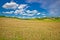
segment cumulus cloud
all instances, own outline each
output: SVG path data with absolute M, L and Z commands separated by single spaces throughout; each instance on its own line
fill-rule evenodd
M 14 13 L 14 11 L 10 11 L 8 12 L 1 12 L 5 14 L 10 14 Z
M 36 13 L 36 10 L 32 10 L 31 13 Z
M 32 10 L 26 10 L 26 11 L 28 15 L 29 16 L 33 16 L 38 13 L 38 12 L 39 11 L 35 10 L 30 11 Z
M 32 10 L 26 10 L 26 12 L 28 15 L 29 16 L 34 16 L 34 15 L 39 13 L 37 12 L 39 11 L 35 10 L 30 11 Z
M 5 3 L 2 7 L 6 9 L 16 9 L 14 11 L 4 12 L 2 13 L 10 14 L 14 13 L 16 15 L 20 15 L 24 17 L 25 19 L 25 16 L 31 17 L 35 15 L 40 15 L 41 13 L 37 10 L 28 10 L 30 9 L 27 10 L 28 7 L 30 7 L 26 4 L 18 4 L 14 2 L 9 2 L 11 3 L 6 2 L 8 3 Z M 41 14 L 44 16 L 45 16 L 45 14 Z M 35 0 L 35 1 L 36 1 L 37 0 Z M 34 16 L 34 18 L 35 18 L 35 17 Z
M 47 14 L 43 14 L 41 15 L 45 15 Z
M 16 10 L 14 13 L 15 15 L 19 14 L 28 16 L 32 16 L 38 13 L 38 11 L 36 10 L 31 10 L 33 11 L 29 10 L 19 9 L 20 10 Z
M 31 10 L 26 10 L 29 6 L 27 4 L 21 4 L 20 5 L 14 2 L 7 3 L 3 5 L 3 8 L 6 8 L 6 9 L 16 9 L 14 12 L 13 11 L 10 11 L 10 12 L 3 12 L 8 14 L 11 14 L 14 13 L 15 15 L 18 15 L 19 14 L 24 16 L 32 16 L 38 13 L 38 12 L 37 10 L 33 10 L 31 11 Z M 16 8 L 17 8 L 17 9 Z
M 21 15 L 26 16 L 29 14 L 24 13 Z
M 41 13 L 36 10 L 30 10 L 18 9 L 19 10 L 15 10 L 14 13 L 16 15 L 21 14 L 19 15 L 25 16 L 29 16 L 40 15 Z
M 15 10 L 15 12 L 13 12 L 17 15 L 18 14 L 23 14 L 24 13 L 24 9 L 20 9 L 22 10 Z
M 27 9 L 29 6 L 26 5 L 28 4 L 18 4 L 15 2 L 10 2 L 8 3 L 9 2 L 5 3 L 2 7 L 6 9 L 17 9 L 15 8 L 20 9 L 25 9 L 23 8 Z
M 31 10 L 33 11 L 28 10 L 25 12 L 33 14 L 31 13 L 35 13 L 34 14 L 39 12 L 36 10 Z
M 26 16 L 34 16 L 34 14 L 29 14 Z
M 8 3 L 5 3 L 2 7 L 6 9 L 16 9 L 18 6 L 18 4 L 14 2 L 9 2 L 11 3 L 6 2 Z
M 40 15 L 42 13 L 37 13 L 37 15 Z
M 33 12 L 29 10 L 25 11 L 28 13 L 32 13 Z
M 18 9 L 23 9 L 27 7 L 27 4 L 23 4 L 19 5 Z

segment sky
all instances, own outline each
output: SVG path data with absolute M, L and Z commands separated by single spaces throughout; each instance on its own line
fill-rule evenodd
M 0 0 L 0 16 L 14 17 L 23 18 L 35 18 L 48 17 L 60 17 L 60 0 Z

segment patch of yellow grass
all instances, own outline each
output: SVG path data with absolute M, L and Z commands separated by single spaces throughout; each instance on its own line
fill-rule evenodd
M 0 40 L 60 40 L 60 22 L 47 22 L 34 20 L 22 20 L 9 18 L 0 18 Z

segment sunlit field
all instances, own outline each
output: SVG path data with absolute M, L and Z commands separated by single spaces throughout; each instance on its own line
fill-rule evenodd
M 37 19 L 29 20 L 24 20 L 13 18 L 7 18 L 1 17 L 0 20 L 0 40 L 60 40 L 60 20 L 53 20 L 53 21 L 49 19 L 41 20 L 35 20 Z

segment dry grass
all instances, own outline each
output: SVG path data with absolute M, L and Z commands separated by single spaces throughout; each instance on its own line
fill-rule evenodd
M 60 22 L 48 22 L 35 20 L 22 20 L 9 18 L 0 18 L 0 40 L 60 40 Z

